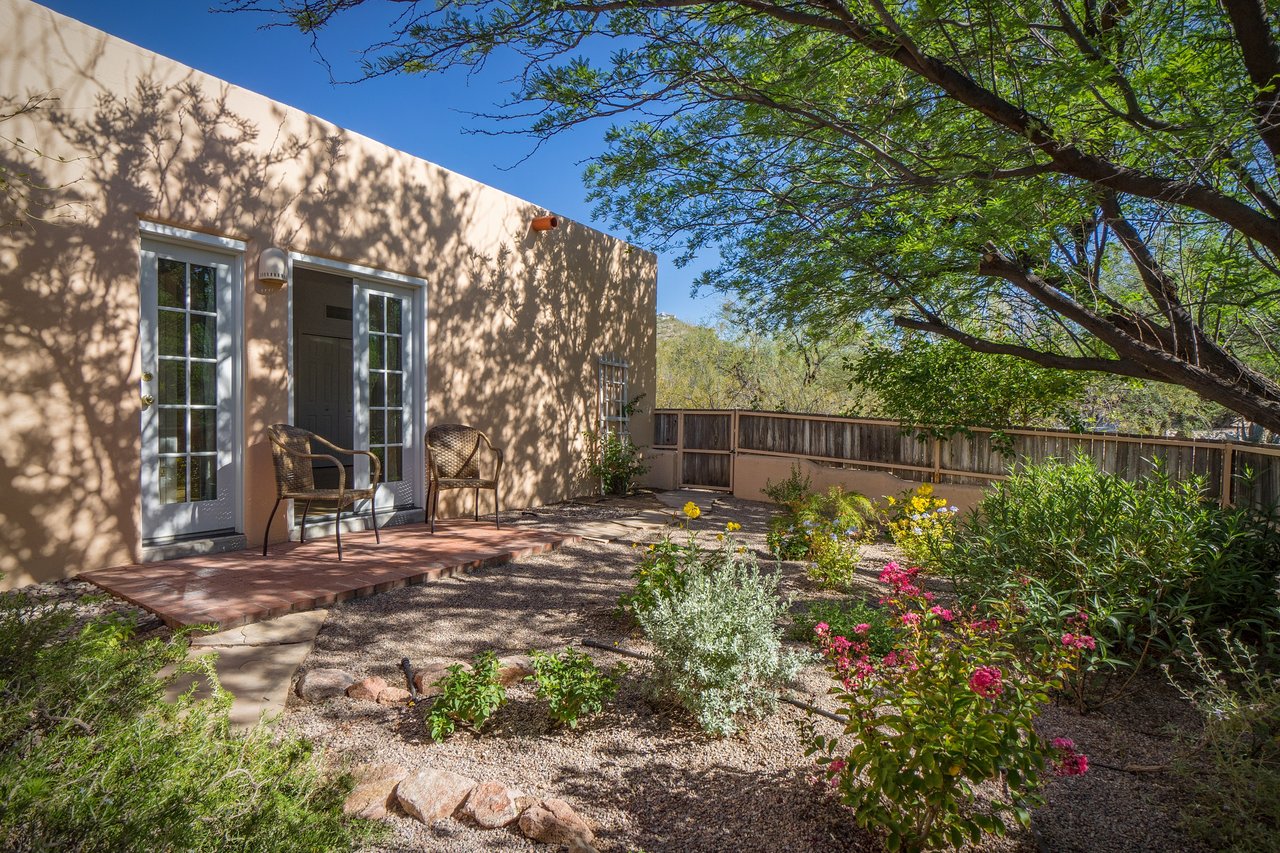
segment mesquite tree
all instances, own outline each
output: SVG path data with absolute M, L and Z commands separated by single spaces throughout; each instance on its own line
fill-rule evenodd
M 906 332 L 939 335 L 983 353 L 1015 355 L 1045 367 L 1110 373 L 1183 385 L 1273 430 L 1280 430 L 1275 336 L 1280 278 L 1280 59 L 1276 15 L 1263 0 L 688 0 L 446 0 L 390 3 L 389 37 L 366 52 L 364 74 L 415 73 L 483 63 L 494 49 L 512 49 L 528 62 L 505 117 L 525 118 L 522 129 L 542 137 L 594 117 L 617 117 L 586 177 L 602 213 L 657 249 L 719 247 L 724 264 L 707 277 L 763 317 L 823 326 L 880 316 Z M 315 33 L 364 0 L 226 0 L 229 7 L 274 12 L 279 22 Z

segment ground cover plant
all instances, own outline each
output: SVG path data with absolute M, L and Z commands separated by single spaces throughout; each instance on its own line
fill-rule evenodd
M 461 725 L 478 734 L 489 719 L 506 700 L 506 691 L 499 679 L 500 664 L 494 651 L 486 651 L 476 656 L 469 668 L 461 663 L 448 666 L 444 676 L 432 684 L 442 689 L 428 710 L 426 721 L 431 738 L 437 742 L 445 740 Z
M 194 672 L 217 684 L 208 658 L 184 663 L 189 645 L 185 638 L 139 640 L 129 620 L 99 618 L 78 626 L 69 608 L 13 592 L 0 598 L 0 816 L 0 848 L 15 850 L 122 851 L 191 850 L 302 851 L 351 849 L 378 832 L 376 824 L 343 818 L 341 806 L 350 784 L 345 779 L 325 773 L 308 741 L 258 727 L 244 735 L 231 733 L 228 718 L 231 697 L 218 689 L 210 699 L 198 700 L 187 694 L 170 703 L 164 696 L 167 680 Z M 174 676 L 160 677 L 165 667 L 176 667 Z
M 576 728 L 580 718 L 600 712 L 604 703 L 617 694 L 617 678 L 626 668 L 620 663 L 607 672 L 600 670 L 589 655 L 566 648 L 561 654 L 555 654 L 534 650 L 530 652 L 535 674 L 526 678 L 535 683 L 538 697 L 547 701 L 551 717 L 560 725 Z
M 1074 630 L 1068 622 L 1087 612 L 1097 647 L 1081 651 L 1088 666 L 1117 666 L 1139 660 L 1165 657 L 1185 644 L 1187 619 L 1205 633 L 1227 627 L 1243 638 L 1267 644 L 1280 621 L 1276 586 L 1280 554 L 1280 533 L 1262 517 L 1244 508 L 1225 508 L 1203 497 L 1201 482 L 1174 484 L 1159 469 L 1137 484 L 1100 471 L 1089 459 L 1066 463 L 1054 461 L 1013 471 L 1009 479 L 994 486 L 956 535 L 940 562 L 964 603 L 984 607 L 1016 594 L 1028 611 L 1028 622 L 1044 632 Z
M 1029 826 L 1031 809 L 1041 802 L 1036 790 L 1046 767 L 1071 776 L 1087 770 L 1087 760 L 1069 739 L 1043 740 L 1032 724 L 1074 662 L 1068 648 L 1048 637 L 1029 649 L 1020 640 L 1021 607 L 1014 599 L 985 620 L 966 620 L 938 604 L 919 587 L 918 570 L 890 563 L 880 576 L 889 589 L 885 601 L 902 626 L 897 647 L 882 656 L 871 649 L 868 625 L 857 625 L 849 635 L 838 634 L 825 622 L 814 626 L 835 685 L 831 688 L 848 720 L 840 737 L 811 734 L 808 754 L 815 756 L 836 799 L 852 808 L 855 822 L 869 830 L 885 833 L 889 849 L 922 850 L 979 841 L 984 834 L 1002 835 L 1013 825 Z M 1008 798 L 977 799 L 975 788 L 990 779 L 1004 784 Z

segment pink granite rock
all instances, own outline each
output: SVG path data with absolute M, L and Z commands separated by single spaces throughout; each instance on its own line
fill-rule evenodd
M 497 828 L 508 825 L 517 819 L 521 812 L 520 801 L 524 796 L 522 792 L 497 781 L 485 781 L 477 785 L 470 793 L 462 812 L 484 828 Z
M 358 783 L 344 802 L 343 811 L 348 815 L 366 819 L 382 819 L 387 817 L 396 802 L 395 791 L 398 784 L 409 775 L 407 769 L 398 765 L 389 764 L 359 766 L 354 774 Z
M 476 786 L 476 780 L 445 770 L 427 768 L 402 780 L 396 788 L 396 797 L 401 807 L 411 816 L 428 824 L 453 814 Z
M 519 828 L 529 838 L 546 843 L 565 845 L 571 844 L 578 840 L 590 845 L 594 840 L 592 830 L 580 816 L 562 799 L 548 798 L 524 811 L 519 820 Z
M 350 698 L 367 701 L 376 701 L 380 692 L 388 688 L 388 684 L 383 678 L 376 676 L 370 676 L 356 683 L 347 688 L 346 695 Z

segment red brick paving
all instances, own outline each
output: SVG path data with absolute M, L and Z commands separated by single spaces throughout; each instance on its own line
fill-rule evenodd
M 273 545 L 265 558 L 255 549 L 90 571 L 78 577 L 155 614 L 172 627 L 215 624 L 224 630 L 259 621 L 445 577 L 455 576 L 520 557 L 545 552 L 580 539 L 576 536 L 512 527 L 497 529 L 490 523 L 467 521 L 438 521 L 435 536 L 423 525 L 394 526 L 381 531 L 382 544 L 376 544 L 372 532 L 343 534 L 344 559 L 339 563 L 333 536 L 306 542 Z

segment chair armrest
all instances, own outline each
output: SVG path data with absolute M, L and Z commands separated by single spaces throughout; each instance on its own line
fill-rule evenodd
M 496 464 L 493 479 L 496 481 L 499 477 L 505 456 L 503 451 L 499 448 L 495 447 L 487 435 L 487 434 L 481 431 L 479 435 L 484 442 L 487 448 L 496 458 Z
M 318 435 L 313 434 L 313 441 L 317 441 L 326 446 L 338 452 L 352 456 L 363 455 L 370 457 L 372 470 L 371 477 L 371 487 L 376 486 L 380 480 L 381 472 L 381 463 L 377 456 L 371 451 L 346 448 L 341 447 Z M 345 483 L 345 477 L 340 477 L 340 481 Z M 340 490 L 345 488 L 340 485 Z
M 326 460 L 332 462 L 337 469 L 339 478 L 339 493 L 346 491 L 345 480 L 345 468 L 337 457 L 327 454 L 303 453 L 295 451 L 283 446 L 280 446 L 285 453 L 295 458 L 315 460 Z

